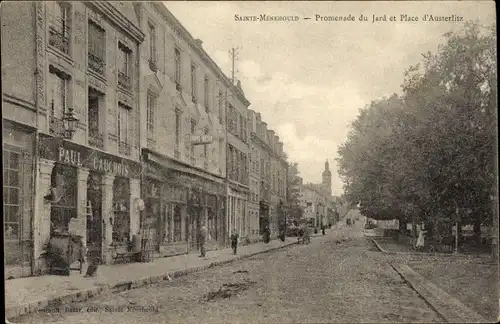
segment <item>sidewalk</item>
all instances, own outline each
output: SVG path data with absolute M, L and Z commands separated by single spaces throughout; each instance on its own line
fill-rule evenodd
M 498 293 L 496 287 L 498 272 L 497 265 L 493 265 L 489 257 L 468 254 L 432 253 L 398 250 L 394 248 L 385 250 L 388 246 L 383 239 L 371 239 L 377 248 L 387 256 L 388 261 L 399 274 L 408 282 L 411 287 L 441 315 L 449 322 L 455 323 L 478 322 L 496 322 L 498 314 Z
M 77 271 L 72 271 L 70 276 L 57 276 L 51 275 L 5 280 L 5 317 L 9 319 L 49 307 L 55 307 L 69 303 L 83 301 L 101 294 L 137 288 L 148 284 L 166 280 L 187 274 L 255 255 L 279 249 L 297 243 L 297 238 L 290 237 L 284 242 L 275 239 L 267 244 L 261 242 L 239 247 L 237 256 L 233 256 L 231 248 L 207 252 L 206 258 L 200 258 L 197 253 L 156 259 L 150 263 L 135 263 L 111 265 L 103 265 L 99 267 L 96 277 L 86 278 Z

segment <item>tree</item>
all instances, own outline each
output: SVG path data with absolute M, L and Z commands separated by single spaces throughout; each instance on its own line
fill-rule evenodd
M 293 163 L 289 165 L 287 177 L 287 202 L 289 210 L 289 219 L 298 222 L 302 218 L 303 214 L 303 209 L 300 204 L 300 186 L 302 181 L 300 177 L 297 163 Z
M 346 196 L 352 203 L 362 201 L 362 214 L 376 219 L 397 218 L 405 222 L 411 220 L 431 222 L 441 215 L 452 221 L 457 221 L 455 215 L 458 207 L 461 223 L 473 224 L 478 234 L 481 224 L 491 224 L 493 217 L 493 203 L 490 197 L 495 196 L 496 182 L 495 174 L 497 110 L 496 97 L 496 41 L 494 28 L 483 28 L 476 24 L 468 24 L 461 32 L 445 34 L 446 43 L 440 46 L 436 52 L 423 54 L 423 63 L 410 67 L 406 72 L 402 95 L 378 100 L 361 110 L 359 115 L 352 124 L 347 140 L 338 149 L 339 176 L 343 179 Z

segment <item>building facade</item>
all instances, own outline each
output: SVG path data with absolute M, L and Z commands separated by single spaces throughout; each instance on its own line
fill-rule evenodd
M 140 67 L 142 75 L 140 89 L 142 130 L 141 143 L 144 164 L 143 189 L 145 200 L 145 210 L 142 222 L 143 234 L 150 240 L 153 251 L 162 255 L 173 255 L 198 250 L 198 234 L 201 226 L 206 226 L 208 231 L 207 249 L 215 249 L 227 243 L 226 190 L 226 133 L 225 110 L 228 88 L 233 89 L 232 85 L 203 49 L 201 41 L 193 38 L 189 33 L 162 3 L 143 3 L 141 14 L 142 29 L 146 31 L 146 40 L 143 45 Z
M 251 138 L 250 146 L 251 150 L 251 185 L 250 189 L 253 194 L 253 201 L 250 205 L 254 216 L 255 227 L 261 234 L 267 226 L 274 236 L 279 232 L 280 226 L 284 225 L 286 214 L 286 192 L 288 165 L 283 149 L 283 143 L 279 141 L 279 137 L 275 135 L 275 131 L 267 129 L 267 123 L 263 121 L 260 113 L 250 110 L 249 113 L 249 126 Z
M 7 39 L 21 30 L 27 31 L 19 37 L 28 42 L 30 33 L 36 41 L 27 47 L 19 46 L 2 47 L 2 57 L 9 59 L 2 68 L 3 99 L 11 96 L 35 104 L 31 107 L 15 106 L 4 106 L 4 119 L 35 128 L 35 137 L 29 141 L 35 149 L 30 156 L 35 156 L 32 185 L 34 192 L 23 189 L 24 216 L 31 217 L 31 237 L 18 237 L 19 243 L 31 241 L 31 274 L 46 270 L 45 247 L 52 236 L 59 232 L 69 232 L 80 235 L 88 248 L 97 252 L 102 262 L 111 262 L 111 256 L 117 247 L 127 246 L 131 236 L 139 230 L 139 212 L 134 204 L 140 197 L 140 174 L 138 76 L 139 45 L 145 39 L 138 22 L 137 9 L 132 3 L 76 2 L 36 2 L 2 6 L 2 36 L 7 35 Z M 19 92 L 18 74 L 23 70 L 32 75 L 21 83 L 25 98 Z M 8 196 L 8 202 L 7 206 L 15 204 L 13 198 Z M 9 164 L 6 170 L 15 170 L 15 164 Z M 11 132 L 15 138 L 22 140 L 23 136 Z M 27 232 L 27 219 L 23 219 L 23 226 Z M 24 18 L 12 19 L 21 12 Z M 32 20 L 33 24 L 26 24 L 26 19 Z
M 227 135 L 227 179 L 228 215 L 229 236 L 235 229 L 241 238 L 246 239 L 250 233 L 250 229 L 248 217 L 249 181 L 249 169 L 248 165 L 249 139 L 247 127 L 247 114 L 250 103 L 245 97 L 239 81 L 236 86 L 231 88 L 227 97 L 226 113 Z
M 318 184 L 313 183 L 303 184 L 300 185 L 300 204 L 304 209 L 304 213 L 303 217 L 313 226 L 319 228 L 324 225 L 335 224 L 335 214 L 336 210 L 335 205 L 335 200 L 331 193 L 332 190 L 331 185 L 331 172 L 329 169 L 329 164 L 327 160 L 325 163 L 325 168 L 322 174 L 322 182 Z
M 258 240 L 262 231 L 260 224 L 260 209 L 261 193 L 261 183 L 262 179 L 261 172 L 262 167 L 261 162 L 262 152 L 260 140 L 257 136 L 257 127 L 258 119 L 260 122 L 260 115 L 253 110 L 249 109 L 248 114 L 249 149 L 249 185 L 248 214 L 250 229 L 250 234 L 253 240 Z

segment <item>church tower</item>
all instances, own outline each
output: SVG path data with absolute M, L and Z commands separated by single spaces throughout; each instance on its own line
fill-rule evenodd
M 325 169 L 322 174 L 322 184 L 326 191 L 329 197 L 332 193 L 332 177 L 331 172 L 329 169 L 329 164 L 328 159 L 325 163 Z

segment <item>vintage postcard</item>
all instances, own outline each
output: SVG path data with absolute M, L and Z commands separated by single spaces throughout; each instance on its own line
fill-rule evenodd
M 380 323 L 493 323 L 499 319 L 498 258 L 498 111 L 496 7 L 493 1 L 7 1 L 0 3 L 3 143 L 3 243 L 6 323 Z

